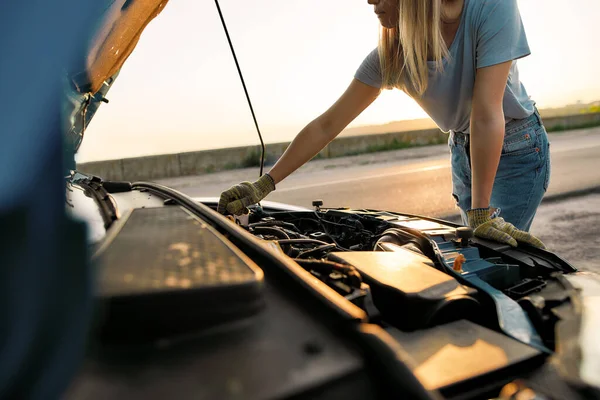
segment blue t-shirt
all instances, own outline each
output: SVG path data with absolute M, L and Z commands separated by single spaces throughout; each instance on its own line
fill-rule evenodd
M 477 69 L 513 60 L 508 78 L 503 101 L 503 105 L 506 122 L 516 119 L 526 118 L 534 112 L 535 103 L 531 100 L 519 78 L 516 60 L 530 54 L 529 48 L 516 0 L 465 0 L 461 21 L 455 37 L 449 49 L 450 56 L 443 61 L 444 68 L 442 72 L 437 72 L 433 61 L 428 62 L 430 70 L 428 87 L 422 97 L 415 99 L 442 131 L 469 132 L 472 97 Z M 374 49 L 365 59 L 356 72 L 355 78 L 370 86 L 381 88 L 382 82 L 378 50 Z

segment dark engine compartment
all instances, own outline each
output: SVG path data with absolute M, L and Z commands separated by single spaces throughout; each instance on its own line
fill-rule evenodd
M 492 245 L 488 248 L 475 245 L 483 241 L 472 240 L 467 228 L 461 228 L 431 220 L 379 211 L 316 208 L 313 212 L 266 212 L 258 206 L 249 216 L 245 229 L 289 257 L 347 299 L 367 311 L 371 319 L 385 315 L 386 321 L 403 330 L 416 330 L 459 319 L 467 319 L 498 330 L 498 316 L 488 297 L 474 285 L 475 280 L 493 291 L 492 296 L 504 301 L 517 303 L 526 309 L 545 347 L 554 350 L 554 325 L 557 321 L 550 309 L 568 298 L 555 295 L 561 286 L 554 277 L 559 272 L 569 272 L 570 265 L 542 263 L 505 246 Z M 449 268 L 460 255 L 465 256 L 464 269 L 453 276 Z M 405 310 L 402 318 L 391 317 L 395 313 L 386 311 L 399 308 Z M 375 302 L 375 308 L 366 308 L 365 300 Z M 538 307 L 544 302 L 545 308 Z
M 378 213 L 352 213 L 342 210 L 317 210 L 313 212 L 293 212 L 273 213 L 264 218 L 259 211 L 251 214 L 247 228 L 249 232 L 275 247 L 347 299 L 367 311 L 371 320 L 381 319 L 384 314 L 386 321 L 403 330 L 414 330 L 465 318 L 475 320 L 480 307 L 475 290 L 459 283 L 448 275 L 436 269 L 434 261 L 424 254 L 433 251 L 425 240 L 395 227 L 385 220 L 392 218 Z M 395 317 L 394 309 L 403 309 L 402 317 Z M 366 307 L 372 302 L 375 307 Z
M 497 395 L 502 386 L 539 368 L 557 347 L 557 325 L 571 323 L 578 313 L 568 311 L 574 294 L 559 276 L 573 267 L 533 248 L 515 250 L 470 238 L 469 232 L 449 223 L 419 217 L 369 210 L 321 209 L 298 211 L 252 207 L 249 215 L 229 221 L 209 209 L 216 203 L 199 204 L 175 191 L 155 184 L 135 184 L 110 195 L 101 185 L 79 181 L 87 195 L 104 204 L 106 235 L 93 246 L 98 267 L 98 320 L 85 369 L 73 387 L 70 398 L 246 398 L 259 399 L 282 398 L 477 398 Z

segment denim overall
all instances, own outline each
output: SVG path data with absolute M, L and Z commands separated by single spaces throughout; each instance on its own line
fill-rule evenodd
M 519 229 L 528 231 L 544 194 L 548 187 L 550 175 L 550 157 L 548 136 L 537 109 L 532 115 L 524 119 L 511 121 L 506 124 L 504 141 L 500 160 L 492 191 L 490 206 L 501 209 L 501 217 L 514 225 Z M 453 195 L 461 212 L 463 224 L 467 225 L 467 218 L 466 211 L 471 208 L 471 170 L 469 148 L 469 134 L 452 131 L 448 141 L 451 152 Z

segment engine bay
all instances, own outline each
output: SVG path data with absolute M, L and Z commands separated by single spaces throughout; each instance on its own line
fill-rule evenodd
M 322 201 L 313 202 L 314 209 L 287 210 L 254 205 L 249 208 L 249 213 L 241 216 L 226 216 L 229 220 L 254 237 L 272 251 L 291 260 L 346 300 L 363 310 L 371 320 L 385 326 L 393 326 L 404 331 L 415 331 L 462 319 L 466 319 L 503 333 L 542 350 L 555 350 L 555 325 L 560 319 L 554 309 L 570 299 L 559 278 L 561 273 L 575 271 L 572 267 L 552 254 L 526 247 L 517 249 L 474 238 L 471 229 L 440 220 L 383 211 L 322 208 Z M 71 194 L 99 204 L 100 217 L 94 230 L 94 218 L 87 217 L 96 240 L 115 228 L 108 229 L 113 222 L 126 221 L 120 214 L 150 207 L 179 207 L 175 198 L 159 191 L 144 189 L 132 190 L 131 186 L 107 183 L 81 175 L 76 186 L 82 186 L 85 197 L 79 190 Z M 91 210 L 79 200 L 77 210 Z M 209 208 L 216 209 L 216 202 L 205 203 Z M 226 238 L 231 236 L 221 230 Z
M 557 279 L 561 266 L 537 261 L 533 249 L 519 249 L 532 254 L 515 256 L 515 251 L 508 246 L 489 245 L 484 241 L 473 239 L 470 229 L 433 220 L 380 211 L 337 209 L 324 209 L 317 205 L 314 211 L 283 211 L 267 212 L 259 206 L 253 207 L 248 215 L 238 218 L 229 217 L 277 252 L 284 254 L 345 298 L 366 311 L 371 320 L 406 331 L 419 330 L 462 319 L 466 319 L 505 333 L 537 348 L 554 350 L 555 345 L 554 328 L 558 320 L 554 308 L 567 301 L 563 286 Z M 510 320 L 519 322 L 520 326 L 512 328 Z
M 334 365 L 316 355 L 336 349 L 338 339 L 370 350 L 364 355 L 377 365 L 400 350 L 410 359 L 390 361 L 384 369 L 388 383 L 406 391 L 406 379 L 416 379 L 410 390 L 440 391 L 446 398 L 477 398 L 483 381 L 497 391 L 511 377 L 535 369 L 565 342 L 556 332 L 568 332 L 577 323 L 576 294 L 562 276 L 573 268 L 553 254 L 530 248 L 515 249 L 474 238 L 470 229 L 444 221 L 384 211 L 324 208 L 316 201 L 314 210 L 252 205 L 248 214 L 238 217 L 217 215 L 215 199 L 200 203 L 168 188 L 154 184 L 115 185 L 84 177 L 74 183 L 67 206 L 89 221 L 92 255 L 98 264 L 99 350 L 92 367 L 84 376 L 79 394 L 105 395 L 113 379 L 115 364 L 103 362 L 105 352 L 115 353 L 117 365 L 125 361 L 137 369 L 129 351 L 143 345 L 150 357 L 161 357 L 193 342 L 200 346 L 195 365 L 177 364 L 180 372 L 211 368 L 215 360 L 252 359 L 268 360 L 257 379 L 247 368 L 230 365 L 246 383 L 262 381 L 277 372 L 294 371 L 310 357 L 326 369 L 332 383 L 341 371 L 344 356 L 359 362 L 356 354 L 337 351 Z M 205 390 L 226 390 L 227 383 L 216 383 L 227 377 L 216 370 L 207 378 Z M 149 375 L 143 386 L 176 389 L 166 381 L 152 379 L 152 366 L 142 369 Z M 281 377 L 281 385 L 294 394 L 293 379 Z M 122 395 L 131 396 L 135 385 L 131 382 L 122 388 Z M 281 397 L 276 386 L 265 386 L 276 399 Z M 308 388 L 318 380 L 306 381 L 306 398 L 314 398 Z M 224 391 L 209 398 L 229 398 Z M 272 343 L 272 352 L 264 350 L 265 343 Z M 362 392 L 349 390 L 357 399 Z M 348 374 L 347 383 L 358 382 Z M 408 364 L 413 378 L 406 376 Z M 238 333 L 245 339 L 234 339 Z

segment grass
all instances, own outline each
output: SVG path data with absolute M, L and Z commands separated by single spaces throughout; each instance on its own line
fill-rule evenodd
M 377 152 L 397 150 L 409 148 L 414 146 L 412 143 L 398 140 L 399 139 L 395 138 L 391 142 L 379 145 L 372 145 L 367 147 L 364 153 L 372 153 Z
M 240 168 L 240 165 L 237 163 L 233 163 L 229 162 L 231 163 L 227 163 L 223 166 L 223 170 L 229 170 L 236 169 Z
M 258 151 L 254 150 L 243 159 L 240 166 L 243 168 L 255 167 L 260 166 L 261 157 L 261 153 Z
M 259 150 L 254 150 L 239 162 L 229 162 L 223 165 L 219 170 L 223 171 L 230 170 L 245 168 L 251 168 L 260 166 L 261 154 Z M 211 165 L 205 169 L 206 173 L 216 172 L 217 170 L 216 166 Z
M 598 121 L 594 121 L 589 123 L 574 125 L 567 126 L 563 125 L 558 125 L 547 128 L 547 132 L 561 132 L 581 129 L 585 129 L 592 128 L 600 126 L 600 120 Z

